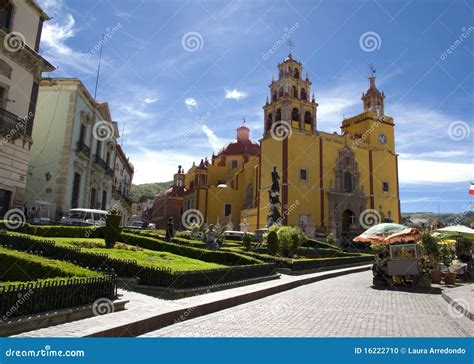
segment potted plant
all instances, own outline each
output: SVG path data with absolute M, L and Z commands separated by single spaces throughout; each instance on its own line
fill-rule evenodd
M 425 256 L 426 263 L 426 267 L 430 270 L 431 279 L 432 283 L 440 284 L 442 277 L 442 272 L 438 268 L 438 263 L 440 260 L 440 250 L 437 238 L 428 233 L 424 233 L 421 240 L 422 252 L 423 256 Z

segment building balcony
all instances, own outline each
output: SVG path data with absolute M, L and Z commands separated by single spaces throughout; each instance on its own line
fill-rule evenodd
M 113 176 L 114 171 L 113 170 L 107 163 L 107 162 L 102 159 L 99 155 L 95 154 L 93 158 L 93 162 L 104 170 L 105 174 L 109 176 Z
M 9 135 L 11 135 L 9 139 L 14 139 L 20 137 L 25 136 L 26 132 L 26 121 L 25 121 L 16 115 L 0 107 L 0 130 Z
M 91 149 L 82 141 L 78 141 L 77 144 L 77 150 L 81 152 L 86 156 L 89 157 Z

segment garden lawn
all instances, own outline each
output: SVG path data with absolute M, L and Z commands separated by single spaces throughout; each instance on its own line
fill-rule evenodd
M 224 265 L 207 262 L 178 255 L 166 252 L 149 250 L 135 247 L 135 246 L 122 243 L 117 243 L 114 249 L 105 248 L 105 243 L 104 239 L 98 238 L 67 238 L 55 237 L 45 238 L 29 235 L 31 237 L 40 240 L 46 240 L 53 241 L 59 246 L 76 247 L 80 247 L 83 252 L 108 254 L 109 258 L 127 260 L 136 260 L 139 265 L 152 267 L 169 268 L 173 271 L 178 271 L 199 270 L 220 268 L 227 267 Z
M 18 285 L 30 282 L 65 279 L 70 278 L 81 278 L 102 277 L 104 274 L 77 266 L 71 263 L 52 259 L 48 259 L 43 257 L 18 251 L 0 247 L 0 265 L 3 269 L 0 273 L 0 285 Z

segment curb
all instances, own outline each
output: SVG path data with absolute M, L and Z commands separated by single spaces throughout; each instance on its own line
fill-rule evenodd
M 474 312 L 470 312 L 468 307 L 458 302 L 447 294 L 442 292 L 442 296 L 445 301 L 461 314 L 465 316 L 471 320 L 474 321 Z
M 215 301 L 185 308 L 161 314 L 131 323 L 126 324 L 87 335 L 84 337 L 135 337 L 144 334 L 148 332 L 157 330 L 170 325 L 226 309 L 263 298 L 275 294 L 288 290 L 319 281 L 353 273 L 357 273 L 371 269 L 371 265 L 365 265 L 340 271 L 330 272 L 321 275 L 295 281 L 289 282 L 276 286 Z

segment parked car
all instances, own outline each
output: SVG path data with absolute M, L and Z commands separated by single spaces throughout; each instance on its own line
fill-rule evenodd
M 132 229 L 142 229 L 146 228 L 147 224 L 142 221 L 134 221 L 128 226 L 127 227 L 127 228 Z
M 105 223 L 108 212 L 104 210 L 89 209 L 77 208 L 72 209 L 62 217 L 60 223 L 61 225 L 84 226 L 105 226 L 106 222 Z

